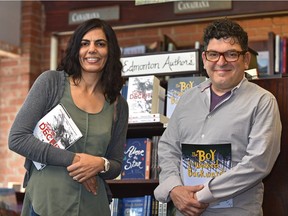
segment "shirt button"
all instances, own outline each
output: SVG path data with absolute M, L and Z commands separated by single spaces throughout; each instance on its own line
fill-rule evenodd
M 206 136 L 203 134 L 202 133 L 201 138 L 204 138 Z

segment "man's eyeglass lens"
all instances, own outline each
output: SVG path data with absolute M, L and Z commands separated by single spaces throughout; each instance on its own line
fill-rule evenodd
M 240 55 L 242 55 L 246 53 L 246 51 L 228 51 L 221 53 L 222 52 L 210 51 L 205 51 L 205 56 L 208 61 L 215 62 L 219 60 L 221 55 L 222 56 L 223 56 L 226 61 L 229 62 L 234 62 L 238 60 Z

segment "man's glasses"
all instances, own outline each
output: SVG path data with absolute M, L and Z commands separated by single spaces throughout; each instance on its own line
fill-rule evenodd
M 240 55 L 244 55 L 247 51 L 229 51 L 223 52 L 209 51 L 205 51 L 205 56 L 208 61 L 213 62 L 217 62 L 220 58 L 220 56 L 223 56 L 226 62 L 234 62 L 238 60 Z

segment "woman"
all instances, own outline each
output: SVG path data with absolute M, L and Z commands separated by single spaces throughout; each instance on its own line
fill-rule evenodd
M 26 173 L 24 183 L 26 190 L 22 212 L 22 216 L 39 215 L 44 216 L 49 215 L 68 216 L 110 215 L 108 190 L 105 179 L 112 179 L 118 176 L 121 171 L 121 167 L 123 155 L 123 147 L 125 142 L 128 122 L 128 104 L 120 94 L 122 83 L 121 73 L 122 67 L 120 60 L 121 53 L 115 33 L 107 23 L 98 19 L 91 19 L 81 24 L 75 31 L 68 43 L 66 53 L 56 71 L 46 71 L 39 76 L 32 87 L 12 126 L 9 137 L 9 148 L 27 158 L 25 162 Z M 59 103 L 63 104 L 84 136 L 66 151 L 42 142 L 33 136 L 33 131 L 36 124 L 43 116 Z M 48 165 L 39 172 L 32 163 L 34 160 Z

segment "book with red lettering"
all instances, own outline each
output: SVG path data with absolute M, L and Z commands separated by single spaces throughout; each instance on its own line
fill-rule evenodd
M 149 76 L 145 76 L 129 77 L 128 84 L 127 98 L 127 102 L 129 106 L 129 115 L 131 115 L 141 113 L 150 113 L 148 114 L 155 113 L 161 113 L 159 109 L 161 109 L 159 105 L 160 101 L 160 97 L 159 95 L 163 92 L 159 91 L 160 85 L 160 81 L 156 76 L 152 75 Z
M 67 149 L 83 136 L 81 132 L 65 108 L 62 104 L 59 104 L 56 106 L 41 119 L 39 121 L 35 127 L 33 134 L 35 137 L 42 141 L 50 144 L 58 148 Z M 33 162 L 38 171 L 42 169 L 47 165 L 34 161 Z
M 183 183 L 185 185 L 193 186 L 196 185 L 201 185 L 207 182 L 211 179 L 221 175 L 230 169 L 232 165 L 231 144 L 229 143 L 225 143 L 221 144 L 182 144 L 182 157 L 181 164 Z M 228 208 L 233 207 L 233 199 L 229 199 L 216 203 L 212 203 L 208 206 L 211 208 Z
M 121 179 L 150 179 L 151 159 L 152 143 L 150 139 L 148 138 L 128 138 L 124 147 L 124 155 L 121 174 Z

